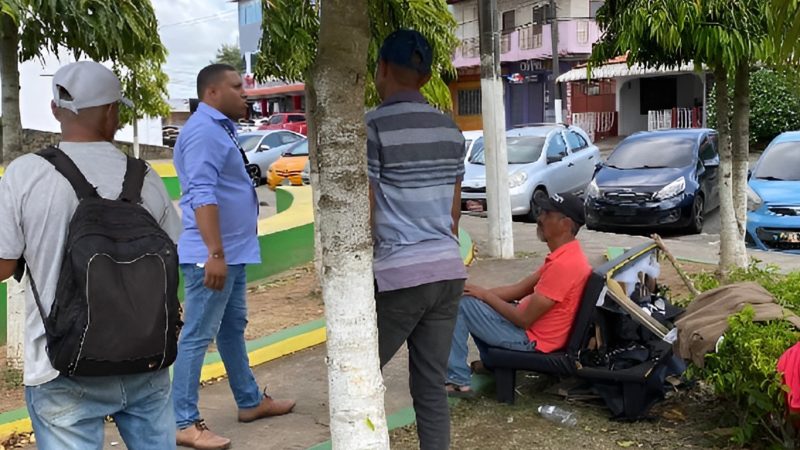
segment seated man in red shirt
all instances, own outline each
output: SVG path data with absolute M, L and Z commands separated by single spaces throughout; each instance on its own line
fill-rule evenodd
M 544 195 L 535 197 L 534 202 L 540 209 L 537 219 L 537 234 L 540 240 L 547 243 L 551 253 L 547 256 L 543 265 L 531 275 L 512 285 L 487 289 L 468 283 L 465 287 L 465 295 L 461 300 L 448 363 L 447 388 L 451 396 L 470 396 L 470 370 L 466 361 L 468 354 L 467 340 L 470 333 L 475 337 L 481 353 L 485 351 L 482 344 L 520 351 L 535 351 L 547 353 L 561 349 L 565 346 L 586 283 L 591 272 L 591 267 L 579 243 L 575 237 L 584 222 L 583 202 L 577 196 L 565 193 L 548 197 Z

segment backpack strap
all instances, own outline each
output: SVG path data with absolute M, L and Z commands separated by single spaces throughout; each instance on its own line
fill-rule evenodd
M 130 203 L 137 204 L 141 203 L 141 193 L 147 169 L 147 164 L 142 160 L 127 155 L 127 167 L 123 182 L 122 191 L 118 200 L 126 201 Z
M 79 200 L 95 197 L 99 197 L 96 189 L 92 186 L 81 172 L 72 159 L 71 159 L 60 149 L 56 147 L 50 146 L 36 153 L 53 165 L 58 172 L 71 184 Z

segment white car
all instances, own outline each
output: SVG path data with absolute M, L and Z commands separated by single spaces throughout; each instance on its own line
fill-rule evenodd
M 590 182 L 600 161 L 600 153 L 598 147 L 592 144 L 587 134 L 579 127 L 555 124 L 517 128 L 506 131 L 508 164 L 508 175 L 512 215 L 525 216 L 534 221 L 537 213 L 531 202 L 537 190 L 549 194 L 569 192 L 582 193 Z M 481 138 L 475 144 L 465 168 L 465 174 L 462 184 L 462 210 L 476 212 L 486 211 L 486 178 L 484 149 Z
M 269 166 L 280 158 L 284 150 L 286 150 L 288 145 L 304 139 L 305 137 L 297 133 L 287 130 L 262 130 L 239 134 L 239 142 L 247 157 L 250 164 L 257 167 L 250 171 L 253 183 L 256 187 L 262 184 L 266 176 Z
M 473 148 L 474 148 L 477 141 L 482 145 L 483 130 L 474 130 L 472 131 L 462 131 L 462 135 L 463 135 L 465 139 L 465 143 L 466 153 L 465 162 L 468 161 Z

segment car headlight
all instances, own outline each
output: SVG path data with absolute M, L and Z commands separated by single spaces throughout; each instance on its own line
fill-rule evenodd
M 746 193 L 747 206 L 747 210 L 752 212 L 758 210 L 762 206 L 763 202 L 762 198 L 748 185 Z
M 600 191 L 598 186 L 596 182 L 596 180 L 592 180 L 587 187 L 586 192 L 586 196 L 591 198 L 595 198 L 600 196 Z
M 686 187 L 685 179 L 684 177 L 680 177 L 666 186 L 662 189 L 656 194 L 655 198 L 659 200 L 663 200 L 671 198 L 683 193 Z
M 509 188 L 513 189 L 518 187 L 524 184 L 527 179 L 527 174 L 521 171 L 517 171 L 509 177 Z

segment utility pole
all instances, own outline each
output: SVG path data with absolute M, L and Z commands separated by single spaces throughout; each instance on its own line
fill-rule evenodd
M 551 34 L 552 50 L 552 83 L 551 92 L 553 99 L 555 118 L 556 123 L 563 123 L 562 112 L 562 103 L 561 90 L 556 78 L 560 77 L 559 54 L 559 39 L 558 26 L 557 9 L 555 0 L 549 0 Z
M 514 258 L 512 222 L 507 168 L 508 164 L 505 133 L 505 123 L 504 96 L 500 65 L 500 42 L 499 19 L 496 0 L 479 0 L 480 55 L 481 65 L 482 117 L 483 121 L 486 170 L 486 188 L 489 234 L 489 253 L 491 257 L 509 259 Z

